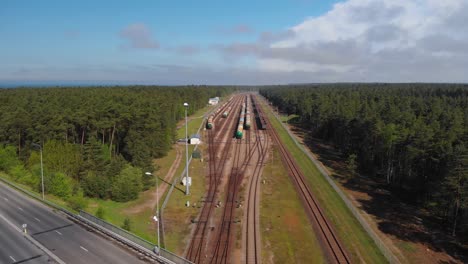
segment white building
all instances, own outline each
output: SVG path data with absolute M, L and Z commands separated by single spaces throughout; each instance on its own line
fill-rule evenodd
M 200 144 L 201 140 L 200 142 L 200 135 L 196 134 L 192 134 L 194 135 L 191 135 L 189 140 L 189 144 L 193 145 L 197 145 Z
M 210 98 L 208 104 L 211 105 L 217 105 L 219 102 L 219 97 L 213 97 L 215 98 Z

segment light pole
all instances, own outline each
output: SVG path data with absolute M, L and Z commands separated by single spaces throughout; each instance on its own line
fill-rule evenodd
M 184 193 L 188 196 L 190 194 L 189 191 L 189 175 L 188 158 L 188 134 L 187 129 L 188 131 L 187 118 L 187 109 L 189 105 L 188 103 L 184 103 L 185 111 L 185 127 L 186 147 L 186 193 Z
M 152 218 L 156 221 L 157 225 L 157 252 L 156 252 L 159 256 L 160 252 L 160 234 L 159 211 L 159 178 L 160 177 L 156 176 L 156 186 L 157 200 L 157 204 L 156 215 Z M 147 175 L 153 175 L 152 173 L 148 172 L 144 173 Z
M 44 183 L 43 166 L 43 160 L 42 147 L 41 145 L 36 143 L 32 143 L 32 146 L 40 149 L 40 155 L 41 171 L 41 177 L 42 193 L 42 199 L 45 200 L 44 189 Z

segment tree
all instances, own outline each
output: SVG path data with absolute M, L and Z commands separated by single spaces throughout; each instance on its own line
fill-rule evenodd
M 360 172 L 384 181 L 391 186 L 391 193 L 404 201 L 410 201 L 422 207 L 430 206 L 432 215 L 445 219 L 451 224 L 452 234 L 456 232 L 466 237 L 468 226 L 468 213 L 466 207 L 466 181 L 461 164 L 463 159 L 459 149 L 455 151 L 461 145 L 466 146 L 468 131 L 468 85 L 464 84 L 323 84 L 319 85 L 294 85 L 262 87 L 259 92 L 277 107 L 294 114 L 300 115 L 301 129 L 309 130 L 309 137 L 324 140 L 347 158 L 346 165 L 349 171 L 359 168 Z
M 127 165 L 115 179 L 112 185 L 112 199 L 120 202 L 124 202 L 138 198 L 138 193 L 143 189 L 142 180 L 142 173 L 141 169 Z
M 44 144 L 43 156 L 44 164 L 50 171 L 55 172 L 60 172 L 65 174 L 71 177 L 77 178 L 80 166 L 82 162 L 82 158 L 79 149 L 75 146 L 69 143 L 57 141 L 58 140 L 50 140 Z
M 111 186 L 111 182 L 107 176 L 105 175 L 98 175 L 93 171 L 87 171 L 87 175 L 82 178 L 81 182 L 81 186 L 83 189 L 85 195 L 89 197 L 93 197 L 98 198 L 105 199 L 109 197 L 110 190 Z
M 21 164 L 20 164 L 10 168 L 9 173 L 12 178 L 16 181 L 30 186 L 33 187 L 37 187 L 39 178 L 33 176 L 33 174 L 29 171 Z
M 88 200 L 83 196 L 83 192 L 82 191 L 78 191 L 78 192 L 69 198 L 67 202 L 68 202 L 68 204 L 73 210 L 77 211 L 86 209 L 86 208 L 88 204 Z
M 355 154 L 350 154 L 347 159 L 346 162 L 346 167 L 350 178 L 354 178 L 356 176 L 357 172 L 357 155 Z
M 15 147 L 11 146 L 8 146 L 4 147 L 0 147 L 0 170 L 8 172 L 10 169 L 21 164 L 21 163 L 17 156 Z
M 460 211 L 468 208 L 468 151 L 464 145 L 457 145 L 455 149 L 452 159 L 450 163 L 451 168 L 442 185 L 442 187 L 448 197 L 449 204 L 452 211 L 450 215 L 452 219 L 452 235 L 455 236 L 457 228 L 457 224 L 460 216 Z
M 52 173 L 47 175 L 47 177 L 44 177 L 44 184 L 46 192 L 57 196 L 63 198 L 69 198 L 72 193 L 73 183 L 71 178 L 64 174 L 59 172 L 55 172 L 57 173 Z

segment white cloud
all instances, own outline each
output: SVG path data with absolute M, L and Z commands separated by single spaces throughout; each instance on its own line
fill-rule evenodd
M 468 69 L 468 6 L 468 0 L 417 0 L 413 1 L 403 0 L 349 0 L 334 5 L 332 10 L 321 16 L 307 19 L 301 23 L 290 28 L 293 33 L 286 38 L 261 47 L 258 41 L 255 52 L 261 70 L 289 72 L 299 70 L 314 73 L 324 71 L 334 71 L 336 75 L 329 75 L 332 81 L 346 77 L 350 81 L 361 81 L 363 76 L 353 77 L 355 73 L 367 73 L 366 81 L 468 81 L 468 77 L 465 73 Z

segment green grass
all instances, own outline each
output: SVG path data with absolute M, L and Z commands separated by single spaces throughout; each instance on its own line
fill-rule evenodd
M 104 211 L 104 220 L 105 220 L 115 225 L 120 227 L 123 225 L 124 219 L 128 217 L 131 222 L 131 232 L 142 238 L 154 243 L 157 243 L 156 232 L 156 225 L 151 218 L 155 214 L 155 210 L 144 210 L 139 213 L 127 213 L 126 210 L 145 200 L 145 195 L 140 195 L 140 197 L 136 200 L 124 203 L 108 200 L 94 199 L 90 199 L 90 202 L 86 211 L 90 213 L 95 214 L 98 208 L 101 207 Z M 152 188 L 153 192 L 154 188 Z
M 325 259 L 321 248 L 311 226 L 305 211 L 292 183 L 282 162 L 278 162 L 280 159 L 280 155 L 275 147 L 269 159 L 268 165 L 264 168 L 262 177 L 267 183 L 261 185 L 261 196 L 260 225 L 262 237 L 262 261 L 265 263 L 324 263 Z
M 203 119 L 203 115 L 215 107 L 213 106 L 207 106 L 203 108 L 194 113 L 194 114 L 190 116 L 190 120 L 187 123 L 188 126 L 187 131 L 188 136 L 197 132 Z M 180 121 L 182 122 L 178 125 L 182 125 L 179 130 L 178 128 L 177 134 L 177 139 L 184 138 L 185 138 L 185 121 Z
M 305 175 L 311 189 L 314 194 L 319 201 L 326 215 L 333 223 L 341 240 L 344 244 L 351 256 L 353 262 L 380 263 L 388 262 L 373 241 L 367 234 L 355 217 L 354 217 L 340 197 L 324 178 L 310 159 L 294 142 L 285 129 L 281 125 L 279 121 L 272 115 L 271 108 L 264 106 L 263 107 L 273 127 L 278 133 L 283 143 L 295 158 L 298 164 Z
M 300 116 L 294 114 L 292 115 L 283 115 L 279 116 L 279 117 L 281 121 L 281 122 L 285 123 L 289 123 L 287 122 L 298 117 Z
M 156 173 L 159 177 L 164 178 L 168 172 L 170 168 L 174 162 L 176 158 L 177 154 L 176 146 L 174 146 L 168 153 L 166 156 L 158 159 L 155 159 L 153 163 L 155 164 L 158 169 Z

